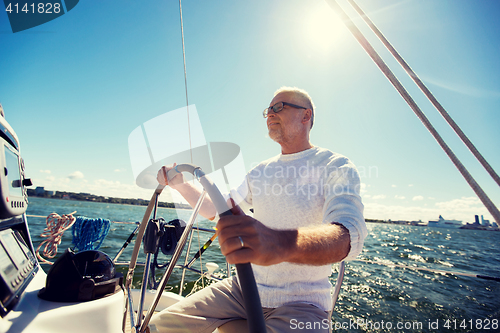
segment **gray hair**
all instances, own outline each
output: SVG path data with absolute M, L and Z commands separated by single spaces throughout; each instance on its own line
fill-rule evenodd
M 291 93 L 295 96 L 294 97 L 307 104 L 304 106 L 306 106 L 310 108 L 312 112 L 311 117 L 311 127 L 309 128 L 312 128 L 314 120 L 314 113 L 315 107 L 311 97 L 310 96 L 305 90 L 295 87 L 288 87 L 284 86 L 280 88 L 274 93 L 274 97 L 280 93 Z

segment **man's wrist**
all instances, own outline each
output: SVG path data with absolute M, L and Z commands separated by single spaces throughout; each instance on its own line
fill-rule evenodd
M 190 185 L 189 184 L 184 182 L 179 182 L 181 183 L 173 184 L 169 184 L 171 188 L 179 192 L 181 192 L 186 188 Z
M 279 244 L 281 249 L 281 253 L 283 253 L 286 262 L 295 262 L 296 260 L 298 248 L 298 244 L 299 230 L 280 230 L 278 240 L 279 238 Z

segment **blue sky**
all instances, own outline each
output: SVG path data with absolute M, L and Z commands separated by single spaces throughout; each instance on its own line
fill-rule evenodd
M 316 120 L 311 136 L 312 143 L 348 156 L 359 168 L 362 178 L 366 218 L 422 220 L 436 219 L 439 215 L 471 222 L 476 214 L 491 217 L 439 146 L 324 0 L 228 1 L 211 2 L 186 0 L 183 7 L 189 102 L 195 104 L 207 142 L 228 141 L 239 145 L 247 168 L 280 152 L 279 146 L 268 138 L 262 111 L 269 103 L 275 90 L 282 86 L 298 86 L 308 91 L 316 104 Z M 128 137 L 135 128 L 157 116 L 186 105 L 178 1 L 153 1 L 107 0 L 103 1 L 80 1 L 74 9 L 57 19 L 25 31 L 12 33 L 6 13 L 0 11 L 0 102 L 4 107 L 7 119 L 19 136 L 28 174 L 36 185 L 47 189 L 91 193 L 108 196 L 149 198 L 153 192 L 135 186 L 128 150 Z M 500 88 L 498 55 L 500 51 L 500 3 L 496 1 L 448 0 L 417 0 L 397 1 L 358 0 L 359 4 L 435 95 L 496 171 L 500 172 Z M 437 129 L 494 202 L 500 206 L 499 188 L 399 67 L 358 18 L 356 22 L 410 92 Z M 349 13 L 353 13 L 346 1 L 338 1 Z

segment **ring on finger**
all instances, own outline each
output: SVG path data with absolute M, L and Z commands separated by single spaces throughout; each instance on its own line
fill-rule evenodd
M 244 242 L 241 236 L 238 236 L 238 238 L 240 242 L 241 248 L 244 248 L 245 246 Z

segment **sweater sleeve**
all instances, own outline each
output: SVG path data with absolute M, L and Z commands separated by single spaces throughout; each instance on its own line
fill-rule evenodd
M 231 189 L 229 193 L 224 193 L 223 195 L 227 202 L 228 198 L 232 198 L 237 205 L 248 215 L 252 206 L 252 194 L 250 188 L 248 178 L 248 174 L 244 179 L 242 183 L 236 188 Z
M 351 243 L 350 252 L 344 260 L 353 260 L 361 253 L 364 241 L 368 233 L 363 215 L 363 206 L 360 195 L 360 179 L 359 174 L 354 165 L 346 157 L 341 157 L 335 159 L 329 167 L 324 189 L 325 193 L 325 201 L 323 209 L 323 223 L 339 223 L 348 229 Z

